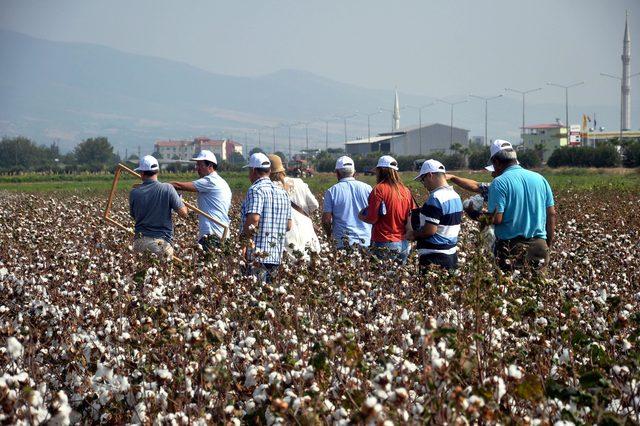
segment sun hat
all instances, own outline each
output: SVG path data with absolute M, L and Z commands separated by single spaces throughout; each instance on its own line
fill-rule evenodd
M 142 157 L 139 162 L 139 166 L 135 169 L 133 170 L 138 171 L 157 171 L 159 170 L 159 166 L 158 162 L 156 158 L 150 155 L 145 155 L 147 156 Z
M 191 158 L 191 161 L 208 161 L 217 164 L 217 159 L 214 153 L 208 150 L 201 150 L 196 157 Z
M 255 153 L 251 155 L 251 156 L 247 165 L 243 166 L 243 168 L 254 168 L 263 169 L 270 168 L 271 163 L 268 157 L 263 153 Z
M 335 169 L 336 170 L 340 170 L 345 169 L 354 170 L 355 172 L 355 164 L 353 160 L 350 157 L 346 156 L 341 156 L 336 160 Z
M 275 154 L 269 154 L 268 157 L 271 163 L 271 168 L 270 172 L 272 173 L 285 172 L 286 170 L 283 165 L 282 160 L 280 156 Z
M 499 152 L 505 150 L 515 150 L 510 142 L 505 140 L 497 139 L 490 146 L 490 160 Z M 490 164 L 484 168 L 491 172 L 495 171 L 494 166 Z
M 415 177 L 414 180 L 419 180 L 424 175 L 428 173 L 446 173 L 445 167 L 442 163 L 438 161 L 433 159 L 425 160 L 422 165 L 418 176 Z
M 380 157 L 376 166 L 377 167 L 386 168 L 390 168 L 397 171 L 399 170 L 397 161 L 391 156 L 387 155 L 383 155 L 385 156 Z

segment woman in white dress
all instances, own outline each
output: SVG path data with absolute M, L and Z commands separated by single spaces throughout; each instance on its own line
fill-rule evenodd
M 311 192 L 307 184 L 301 179 L 286 176 L 286 172 L 281 159 L 278 155 L 272 154 L 268 156 L 271 162 L 271 168 L 270 179 L 275 183 L 281 186 L 288 194 L 291 201 L 292 211 L 292 219 L 293 225 L 291 230 L 286 233 L 286 252 L 295 257 L 295 252 L 301 252 L 305 260 L 310 260 L 310 252 L 317 253 L 320 251 L 320 244 L 313 225 L 310 215 L 319 208 L 319 203 Z

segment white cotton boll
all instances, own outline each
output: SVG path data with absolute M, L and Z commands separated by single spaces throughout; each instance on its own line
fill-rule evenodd
M 256 367 L 252 365 L 248 366 L 245 372 L 245 381 L 244 386 L 247 387 L 252 387 L 256 385 L 256 377 L 258 372 Z
M 628 351 L 630 350 L 632 346 L 630 342 L 626 339 L 623 339 L 622 344 L 623 342 L 622 348 L 624 351 Z
M 232 414 L 235 408 L 234 409 L 234 405 L 229 405 L 225 407 L 224 412 L 227 414 Z
M 512 364 L 508 367 L 507 372 L 508 376 L 516 380 L 518 380 L 522 378 L 523 374 L 521 370 L 517 365 Z
M 575 424 L 573 422 L 565 420 L 559 420 L 554 423 L 554 426 L 575 426 Z
M 402 321 L 406 321 L 409 320 L 409 315 L 407 310 L 405 309 L 404 308 L 400 318 Z
M 64 391 L 59 391 L 56 395 L 56 399 L 52 405 L 53 410 L 54 408 L 55 415 L 49 420 L 48 425 L 57 426 L 67 426 L 71 423 L 70 420 L 70 415 L 72 411 L 71 407 L 68 403 L 68 399 Z
M 335 410 L 335 407 L 333 403 L 327 399 L 326 398 L 323 402 L 323 405 L 326 410 L 332 412 Z
M 265 402 L 267 399 L 267 395 L 266 390 L 269 386 L 265 384 L 261 384 L 260 386 L 256 387 L 252 395 L 253 399 L 257 404 L 261 404 Z
M 497 401 L 500 401 L 501 399 L 506 393 L 507 392 L 505 383 L 504 382 L 501 377 L 495 376 L 494 375 L 493 379 L 496 384 L 496 389 L 495 394 Z
M 536 319 L 535 323 L 540 326 L 545 327 L 548 325 L 548 322 L 546 318 L 542 317 L 537 319 Z
M 20 342 L 14 337 L 9 337 L 7 340 L 7 351 L 12 359 L 15 361 L 23 356 L 24 349 Z
M 159 368 L 155 370 L 156 375 L 161 379 L 166 380 L 171 380 L 172 376 L 172 374 L 168 369 L 164 368 Z

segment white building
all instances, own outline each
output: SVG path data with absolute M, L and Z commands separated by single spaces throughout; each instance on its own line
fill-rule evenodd
M 229 139 L 218 140 L 214 140 L 204 137 L 198 137 L 192 140 L 160 140 L 155 142 L 154 147 L 154 151 L 160 154 L 163 159 L 188 161 L 202 150 L 209 150 L 213 152 L 220 161 L 228 161 L 234 153 L 244 154 L 242 145 Z
M 468 146 L 468 136 L 469 130 L 450 126 L 438 123 L 434 123 L 421 127 L 414 127 L 402 129 L 389 133 L 381 133 L 375 137 L 352 140 L 345 143 L 345 150 L 347 154 L 365 154 L 378 151 L 395 155 L 410 156 L 428 155 L 434 152 L 452 153 L 451 146 L 458 143 L 464 147 Z

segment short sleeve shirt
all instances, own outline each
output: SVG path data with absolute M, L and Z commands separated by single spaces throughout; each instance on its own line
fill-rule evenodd
M 431 192 L 429 197 L 421 209 L 416 223 L 416 218 L 412 217 L 412 227 L 416 230 L 423 227 L 427 222 L 437 226 L 436 233 L 429 237 L 417 240 L 416 248 L 420 254 L 440 253 L 445 254 L 454 254 L 456 250 L 462 217 L 463 206 L 460 198 L 452 186 L 444 186 Z
M 138 187 L 131 191 L 129 200 L 130 208 L 130 213 L 135 221 L 135 234 L 153 238 L 161 238 L 171 243 L 173 235 L 172 210 L 177 210 L 185 206 L 173 186 L 167 183 L 162 183 L 155 180 L 146 180 Z
M 372 236 L 372 241 L 377 242 L 396 242 L 403 241 L 406 230 L 406 224 L 411 210 L 414 206 L 414 202 L 409 189 L 403 186 L 396 188 L 385 182 L 381 182 L 374 187 L 369 197 L 366 217 L 368 222 L 373 223 Z
M 518 165 L 513 165 L 508 168 L 499 176 L 494 179 L 490 187 L 488 205 L 489 212 L 503 213 L 502 223 L 495 226 L 495 235 L 498 240 L 509 240 L 517 237 L 528 238 L 541 238 L 546 239 L 546 208 L 554 205 L 554 197 L 549 184 L 545 178 L 539 174 L 525 169 Z
M 332 235 L 338 248 L 342 248 L 346 239 L 348 244 L 358 244 L 367 247 L 370 245 L 371 235 L 371 225 L 358 219 L 358 213 L 367 206 L 369 196 L 372 190 L 371 186 L 363 182 L 358 181 L 352 177 L 340 179 L 339 182 L 331 187 L 325 192 L 323 204 L 323 213 L 332 213 Z
M 228 226 L 230 222 L 228 214 L 231 204 L 232 194 L 227 182 L 216 172 L 212 173 L 192 182 L 198 193 L 198 207 L 202 210 Z M 224 228 L 202 215 L 198 215 L 199 221 L 199 238 L 214 234 L 222 238 Z
M 292 217 L 290 199 L 285 191 L 273 183 L 268 177 L 257 179 L 248 190 L 241 211 L 241 226 L 243 227 L 246 219 L 246 215 L 252 213 L 258 214 L 260 218 L 257 231 L 254 237 L 255 248 L 248 250 L 247 254 L 249 261 L 258 258 L 261 263 L 274 264 L 280 264 L 284 245 L 288 221 Z

